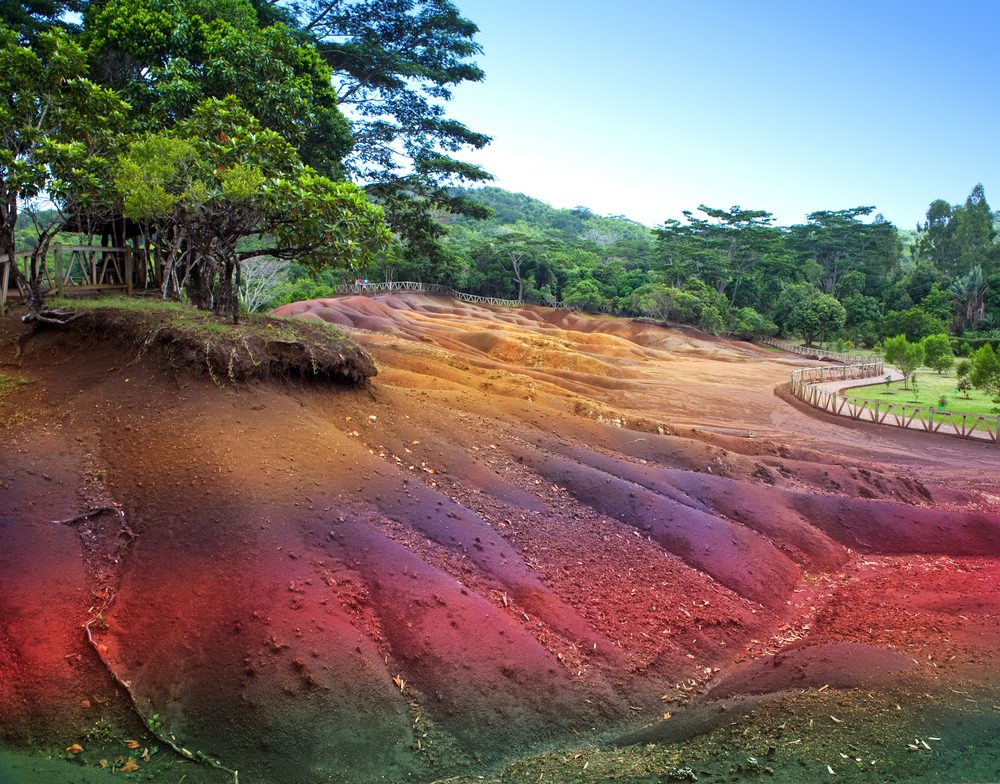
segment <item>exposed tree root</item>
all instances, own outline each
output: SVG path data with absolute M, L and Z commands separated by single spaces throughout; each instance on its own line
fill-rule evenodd
M 89 618 L 82 624 L 88 642 L 113 680 L 129 698 L 130 706 L 151 735 L 185 759 L 217 769 L 230 775 L 234 784 L 239 784 L 238 771 L 227 767 L 217 760 L 199 751 L 191 751 L 181 745 L 174 736 L 157 730 L 152 718 L 145 715 L 140 706 L 140 701 L 128 681 L 119 675 L 107 657 L 107 648 L 96 640 L 93 631 L 93 624 L 104 622 L 105 614 L 111 607 L 116 597 L 116 591 L 109 586 L 94 592 L 94 596 L 101 601 L 88 609 Z M 126 536 L 129 545 L 137 539 L 137 535 L 129 526 L 124 512 L 118 503 L 94 508 L 74 517 L 59 521 L 53 521 L 58 524 L 75 527 L 103 513 L 113 513 L 119 518 L 120 534 Z
M 57 326 L 63 326 L 82 317 L 85 312 L 75 312 L 56 309 L 57 310 L 42 310 L 35 313 L 29 312 L 22 317 L 22 322 L 27 323 L 32 323 L 47 324 Z

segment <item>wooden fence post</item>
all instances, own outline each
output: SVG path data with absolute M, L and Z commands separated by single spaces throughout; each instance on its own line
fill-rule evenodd
M 7 261 L 0 261 L 0 316 L 6 316 L 6 307 L 10 269 L 10 264 L 12 260 L 8 259 Z
M 56 286 L 57 296 L 61 298 L 63 295 L 64 280 L 63 259 L 63 251 L 61 243 L 55 243 L 54 248 L 54 252 L 55 258 L 54 262 L 55 266 Z
M 133 275 L 134 263 L 132 251 L 126 242 L 124 245 L 124 275 L 125 279 L 126 295 L 130 297 L 133 293 Z

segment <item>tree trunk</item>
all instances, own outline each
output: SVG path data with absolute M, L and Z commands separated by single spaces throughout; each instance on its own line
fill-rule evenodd
M 223 264 L 219 279 L 214 311 L 218 315 L 222 317 L 232 316 L 234 325 L 239 323 L 239 309 L 238 296 L 234 290 L 234 274 L 237 274 L 237 263 L 231 259 L 227 259 Z
M 193 261 L 189 259 L 188 263 L 193 265 L 190 270 L 185 288 L 189 298 L 196 307 L 203 310 L 213 310 L 215 306 L 215 299 L 212 289 L 212 280 L 214 276 L 209 270 L 210 266 L 205 259 L 197 259 Z

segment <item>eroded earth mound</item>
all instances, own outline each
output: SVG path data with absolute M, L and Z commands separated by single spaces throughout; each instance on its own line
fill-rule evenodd
M 998 669 L 1000 498 L 996 446 L 834 421 L 794 407 L 774 394 L 801 360 L 693 331 L 543 308 L 493 309 L 417 294 L 295 303 L 278 312 L 347 326 L 379 365 L 377 379 L 358 391 L 314 385 L 222 385 L 175 375 L 149 355 L 136 359 L 111 346 L 80 351 L 60 334 L 41 334 L 26 344 L 21 366 L 3 372 L 28 380 L 8 392 L 0 471 L 0 737 L 13 751 L 0 758 L 0 773 L 13 781 L 103 781 L 132 756 L 142 772 L 164 781 L 227 781 L 227 771 L 186 761 L 157 741 L 157 734 L 240 773 L 240 782 L 428 781 L 460 774 L 486 774 L 524 756 L 583 743 L 602 744 L 706 699 L 751 699 L 789 689 L 885 689 L 902 682 L 978 695 Z

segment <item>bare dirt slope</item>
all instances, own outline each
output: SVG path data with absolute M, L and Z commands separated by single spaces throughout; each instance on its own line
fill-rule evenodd
M 240 771 L 241 782 L 422 781 L 488 769 L 529 753 L 636 729 L 719 682 L 728 694 L 747 693 L 748 661 L 809 644 L 872 646 L 893 653 L 884 677 L 983 682 L 996 670 L 1000 521 L 996 447 L 911 434 L 856 431 L 791 406 L 774 394 L 797 362 L 743 343 L 647 324 L 547 309 L 493 310 L 420 295 L 299 302 L 281 312 L 349 326 L 378 362 L 379 376 L 365 389 L 266 385 L 226 386 L 173 375 L 151 358 L 50 333 L 31 339 L 20 369 L 4 369 L 29 380 L 3 401 L 12 412 L 0 458 L 0 738 L 69 758 L 65 769 L 87 782 L 137 753 L 120 744 L 140 733 L 140 769 L 163 780 L 226 781 L 227 772 L 182 761 L 144 731 L 80 628 L 108 595 L 116 598 L 92 629 L 107 663 L 131 688 L 139 709 L 182 746 Z M 847 689 L 855 678 L 845 656 L 822 656 L 807 675 Z M 136 539 L 130 542 L 111 511 L 68 525 L 53 522 L 118 502 Z M 49 781 L 30 757 L 5 760 L 13 781 Z M 787 679 L 770 672 L 767 690 L 794 685 L 799 671 L 790 664 Z

